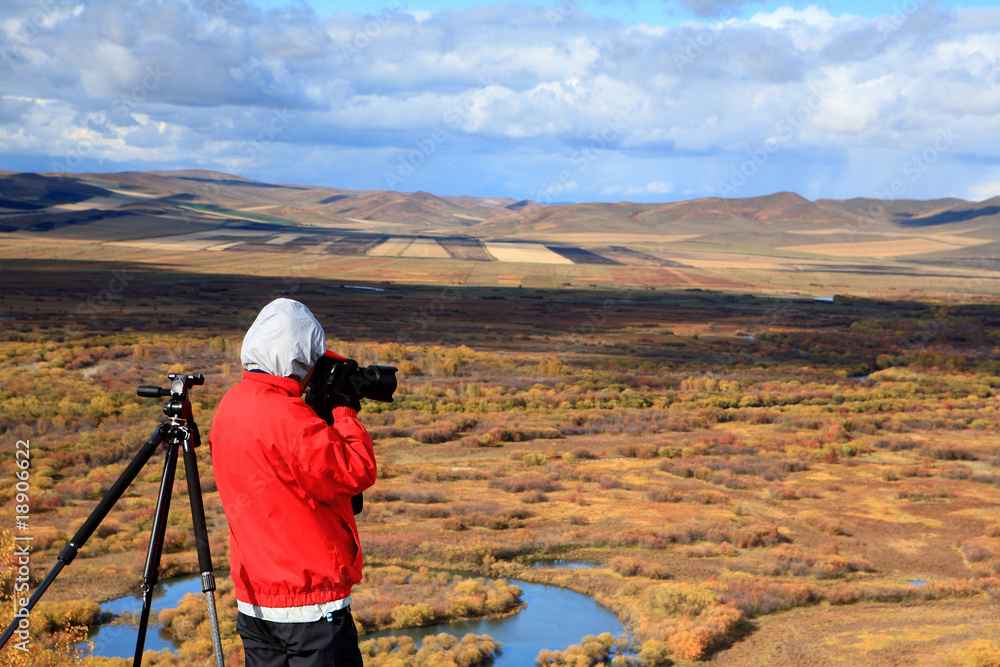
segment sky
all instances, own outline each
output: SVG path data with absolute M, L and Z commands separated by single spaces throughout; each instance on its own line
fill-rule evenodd
M 468 0 L 383 0 L 367 3 L 314 0 L 4 0 L 0 10 L 0 169 L 49 173 L 200 168 L 271 182 L 528 199 L 545 203 L 596 201 L 662 202 L 713 196 L 736 198 L 791 191 L 810 199 L 868 197 L 886 200 L 952 197 L 980 201 L 1000 195 L 1000 3 L 977 0 L 783 0 L 562 0 L 546 3 L 487 3 Z

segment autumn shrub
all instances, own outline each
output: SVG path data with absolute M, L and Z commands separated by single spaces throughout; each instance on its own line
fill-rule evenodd
M 728 557 L 736 556 L 738 552 L 732 544 L 726 541 L 717 544 L 711 543 L 703 543 L 687 547 L 683 551 L 684 556 L 688 558 L 705 558 Z
M 680 502 L 684 499 L 684 495 L 677 490 L 667 487 L 657 487 L 647 490 L 646 497 L 651 501 L 661 503 L 667 502 L 671 503 Z
M 454 424 L 446 422 L 447 423 L 440 423 L 430 426 L 415 429 L 410 433 L 410 437 L 419 442 L 425 444 L 433 444 L 446 442 L 455 439 L 458 433 L 458 429 Z
M 950 461 L 961 460 L 976 461 L 979 457 L 974 453 L 967 449 L 948 444 L 943 445 L 928 445 L 920 448 L 919 455 L 938 460 Z
M 618 641 L 609 633 L 604 633 L 599 636 L 589 635 L 584 636 L 579 644 L 570 646 L 561 651 L 544 649 L 536 656 L 535 664 L 541 667 L 568 667 L 600 665 L 608 664 L 625 666 L 635 664 L 634 659 L 623 655 L 615 655 L 628 650 L 627 642 Z
M 644 607 L 656 616 L 680 616 L 694 618 L 710 607 L 716 605 L 721 599 L 720 595 L 716 592 L 694 584 L 684 583 L 667 583 L 650 587 L 645 592 L 642 599 Z
M 672 576 L 665 566 L 659 563 L 652 562 L 639 558 L 623 556 L 615 556 L 610 562 L 611 569 L 625 577 L 641 576 L 658 580 L 668 579 Z
M 522 493 L 520 497 L 520 501 L 526 504 L 532 504 L 545 502 L 549 502 L 549 496 L 543 492 L 535 489 Z
M 545 465 L 548 461 L 548 457 L 540 452 L 529 452 L 522 457 L 522 461 L 524 465 L 529 467 L 534 466 L 540 466 Z
M 444 468 L 436 466 L 417 468 L 411 475 L 415 481 L 428 482 L 440 482 L 460 480 L 480 480 L 487 479 L 487 473 L 478 469 L 467 467 L 456 467 Z
M 420 547 L 429 540 L 427 535 L 422 532 L 398 531 L 387 533 L 377 533 L 370 531 L 362 531 L 360 535 L 363 551 L 368 558 L 394 559 L 411 557 L 415 553 L 419 553 Z
M 523 475 L 515 477 L 495 478 L 489 481 L 490 488 L 497 488 L 510 493 L 522 493 L 530 490 L 534 490 L 547 493 L 564 489 L 562 484 L 541 475 Z
M 617 454 L 626 458 L 630 458 L 647 459 L 656 457 L 658 453 L 658 447 L 649 443 L 627 443 L 622 445 L 617 446 L 615 450 Z
M 784 544 L 770 550 L 746 563 L 733 565 L 734 569 L 740 569 L 766 576 L 809 576 L 819 579 L 831 579 L 840 578 L 852 572 L 869 572 L 875 570 L 870 562 L 861 557 L 845 557 L 835 553 L 820 555 L 805 552 L 793 545 Z
M 735 572 L 720 583 L 721 601 L 739 609 L 748 617 L 759 616 L 817 603 L 823 599 L 823 591 L 818 586 L 805 584 L 775 582 L 746 576 Z
M 436 490 L 430 490 L 407 488 L 398 490 L 399 500 L 403 502 L 422 504 L 431 504 L 448 502 L 444 494 Z
M 40 601 L 32 611 L 32 627 L 40 629 L 44 632 L 53 632 L 57 630 L 65 630 L 73 626 L 92 626 L 97 623 L 100 616 L 100 604 L 90 600 L 74 600 L 72 601 Z
M 979 639 L 974 641 L 968 646 L 962 649 L 958 653 L 961 667 L 1000 667 L 1000 646 L 994 641 L 986 639 Z
M 695 620 L 695 631 L 703 629 L 707 632 L 707 639 L 703 633 L 697 633 L 697 642 L 692 644 L 684 642 L 675 637 L 671 638 L 671 644 L 679 657 L 690 659 L 697 659 L 705 656 L 708 652 L 731 642 L 735 637 L 739 628 L 744 624 L 745 620 L 743 614 L 732 606 L 723 604 L 706 609 Z
M 492 663 L 493 657 L 501 648 L 501 644 L 487 635 L 467 634 L 460 640 L 449 634 L 444 633 L 425 637 L 419 650 L 412 638 L 405 636 L 396 637 L 392 636 L 361 641 L 359 645 L 366 667 L 398 667 L 402 665 L 409 667 L 437 667 L 444 665 L 459 667 L 475 667 Z

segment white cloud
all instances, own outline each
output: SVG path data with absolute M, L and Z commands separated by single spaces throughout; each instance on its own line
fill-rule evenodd
M 1000 180 L 993 180 L 991 181 L 981 182 L 969 187 L 966 197 L 974 201 L 981 201 L 1000 196 Z
M 1000 158 L 1000 9 L 941 11 L 929 3 L 885 28 L 876 20 L 834 15 L 819 7 L 785 8 L 718 25 L 630 26 L 590 16 L 579 6 L 570 20 L 550 22 L 544 6 L 494 6 L 435 13 L 386 9 L 374 14 L 337 14 L 321 18 L 302 7 L 263 12 L 232 0 L 220 3 L 173 0 L 92 0 L 32 23 L 38 0 L 6 0 L 0 12 L 0 155 L 34 155 L 36 162 L 61 160 L 84 138 L 97 143 L 79 163 L 174 165 L 186 159 L 220 166 L 230 162 L 283 110 L 293 117 L 253 158 L 255 176 L 275 180 L 317 182 L 315 166 L 328 164 L 324 179 L 369 179 L 371 187 L 381 187 L 384 171 L 434 136 L 435 149 L 408 183 L 448 192 L 458 182 L 476 182 L 485 188 L 519 182 L 524 190 L 483 193 L 524 197 L 555 180 L 582 196 L 647 196 L 708 191 L 755 155 L 763 156 L 739 194 L 756 194 L 765 189 L 816 190 L 816 196 L 871 196 L 870 187 L 931 142 L 940 128 L 954 125 L 960 140 L 910 195 L 966 194 L 969 174 Z M 874 150 L 890 171 L 859 176 L 848 169 Z M 734 3 L 724 0 L 688 0 L 688 7 L 709 13 Z M 54 100 L 45 108 L 27 100 Z
M 646 185 L 646 191 L 650 193 L 659 194 L 668 194 L 674 190 L 674 187 L 672 183 L 663 181 L 654 181 Z

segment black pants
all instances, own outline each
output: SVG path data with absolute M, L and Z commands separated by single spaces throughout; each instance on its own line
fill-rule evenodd
M 362 659 L 358 646 L 358 637 L 351 612 L 349 607 L 332 615 L 331 620 L 323 619 L 319 621 L 306 623 L 278 623 L 266 621 L 239 613 L 237 621 L 237 629 L 242 638 L 246 660 L 246 667 L 362 667 Z

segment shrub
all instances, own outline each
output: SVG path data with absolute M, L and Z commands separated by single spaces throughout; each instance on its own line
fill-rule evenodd
M 396 607 L 392 610 L 391 615 L 393 622 L 400 627 L 405 628 L 425 625 L 434 620 L 435 615 L 431 607 L 426 603 L 419 603 L 413 605 L 403 604 Z
M 653 502 L 669 502 L 673 503 L 683 501 L 683 495 L 679 492 L 668 487 L 666 488 L 653 488 L 648 490 L 646 494 L 647 498 Z
M 549 497 L 542 491 L 536 489 L 530 490 L 522 494 L 520 498 L 521 502 L 528 504 L 540 503 L 549 501 Z
M 519 477 L 497 478 L 490 480 L 489 485 L 492 488 L 498 488 L 504 491 L 512 493 L 522 493 L 526 491 L 533 490 L 544 492 L 551 492 L 563 489 L 563 485 L 540 475 L 524 475 Z

